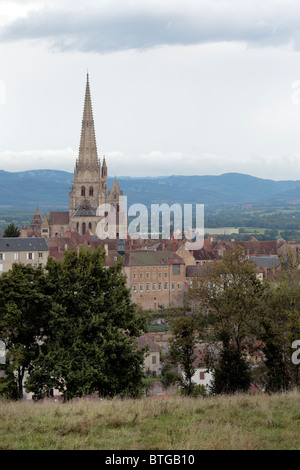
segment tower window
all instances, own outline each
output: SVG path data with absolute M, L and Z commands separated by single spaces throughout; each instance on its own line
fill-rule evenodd
M 86 231 L 86 224 L 84 221 L 82 224 L 82 235 L 85 235 Z
M 83 185 L 81 188 L 81 196 L 85 197 L 85 188 Z
M 89 190 L 89 196 L 93 196 L 93 187 L 90 187 Z

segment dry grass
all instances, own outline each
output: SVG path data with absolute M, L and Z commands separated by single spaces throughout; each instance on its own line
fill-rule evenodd
M 116 400 L 91 401 L 81 400 L 66 404 L 50 402 L 39 403 L 25 402 L 0 404 L 0 449 L 82 449 L 117 450 L 188 450 L 211 449 L 242 449 L 246 450 L 269 449 L 300 449 L 300 394 L 296 392 L 271 396 L 250 396 L 246 395 L 192 399 L 174 396 L 168 399 Z

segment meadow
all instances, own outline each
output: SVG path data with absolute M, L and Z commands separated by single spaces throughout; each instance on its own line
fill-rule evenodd
M 0 402 L 0 450 L 7 450 L 178 450 L 287 450 L 300 450 L 300 393 L 295 391 L 286 394 L 266 395 L 241 395 L 199 398 L 172 396 L 168 398 L 148 398 L 136 400 L 107 399 L 81 399 L 65 403 L 50 401 L 34 402 Z

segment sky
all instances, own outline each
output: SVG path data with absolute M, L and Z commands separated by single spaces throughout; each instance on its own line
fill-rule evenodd
M 300 180 L 300 2 L 296 0 L 89 0 L 0 0 L 0 170 L 15 171 L 38 169 L 55 169 L 73 172 L 78 154 L 87 70 L 89 74 L 99 159 L 106 157 L 109 176 L 216 175 L 231 172 L 237 172 L 274 180 Z

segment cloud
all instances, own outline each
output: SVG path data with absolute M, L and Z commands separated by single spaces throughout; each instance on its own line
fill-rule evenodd
M 243 173 L 262 178 L 278 180 L 296 180 L 295 175 L 300 174 L 300 154 L 288 154 L 279 156 L 269 155 L 254 156 L 250 155 L 243 155 L 236 157 L 226 155 L 208 154 L 193 154 L 178 152 L 167 152 L 155 151 L 131 156 L 119 151 L 108 151 L 105 155 L 109 176 L 132 176 L 136 177 L 182 175 L 217 175 L 232 172 Z M 41 169 L 50 169 L 66 171 L 73 173 L 75 163 L 78 153 L 70 148 L 54 150 L 44 150 L 10 151 L 0 152 L 0 169 L 11 172 Z
M 295 180 L 295 175 L 300 174 L 300 154 L 274 155 L 262 155 L 258 156 L 243 154 L 238 157 L 234 157 L 227 155 L 209 154 L 207 153 L 198 155 L 189 153 L 175 152 L 168 153 L 159 151 L 152 151 L 152 152 L 137 155 L 130 158 L 120 152 L 107 152 L 106 157 L 108 168 L 108 172 L 110 176 L 133 176 L 137 177 L 148 176 L 195 175 L 217 175 L 225 173 L 234 172 L 243 173 L 258 177 L 279 180 L 290 179 Z
M 37 169 L 53 169 L 67 171 L 73 171 L 74 166 L 77 155 L 75 151 L 70 148 L 58 150 L 46 149 L 48 150 L 37 150 L 15 151 L 6 151 L 0 152 L 0 169 L 7 171 L 23 171 Z
M 43 39 L 50 42 L 52 48 L 61 51 L 73 51 L 105 53 L 133 49 L 141 50 L 166 45 L 189 45 L 216 42 L 244 42 L 251 45 L 276 46 L 291 44 L 297 49 L 300 44 L 298 23 L 300 4 L 293 0 L 262 1 L 244 0 L 233 0 L 229 2 L 212 0 L 197 2 L 190 0 L 173 2 L 167 1 L 161 6 L 156 2 L 141 1 L 134 5 L 126 0 L 121 3 L 112 1 L 99 6 L 98 2 L 90 1 L 82 7 L 76 2 L 69 7 L 66 2 L 64 8 L 54 1 L 45 6 L 42 2 L 40 8 L 29 10 L 26 16 L 19 17 L 0 28 L 0 39 L 8 42 L 27 39 L 39 40 Z

